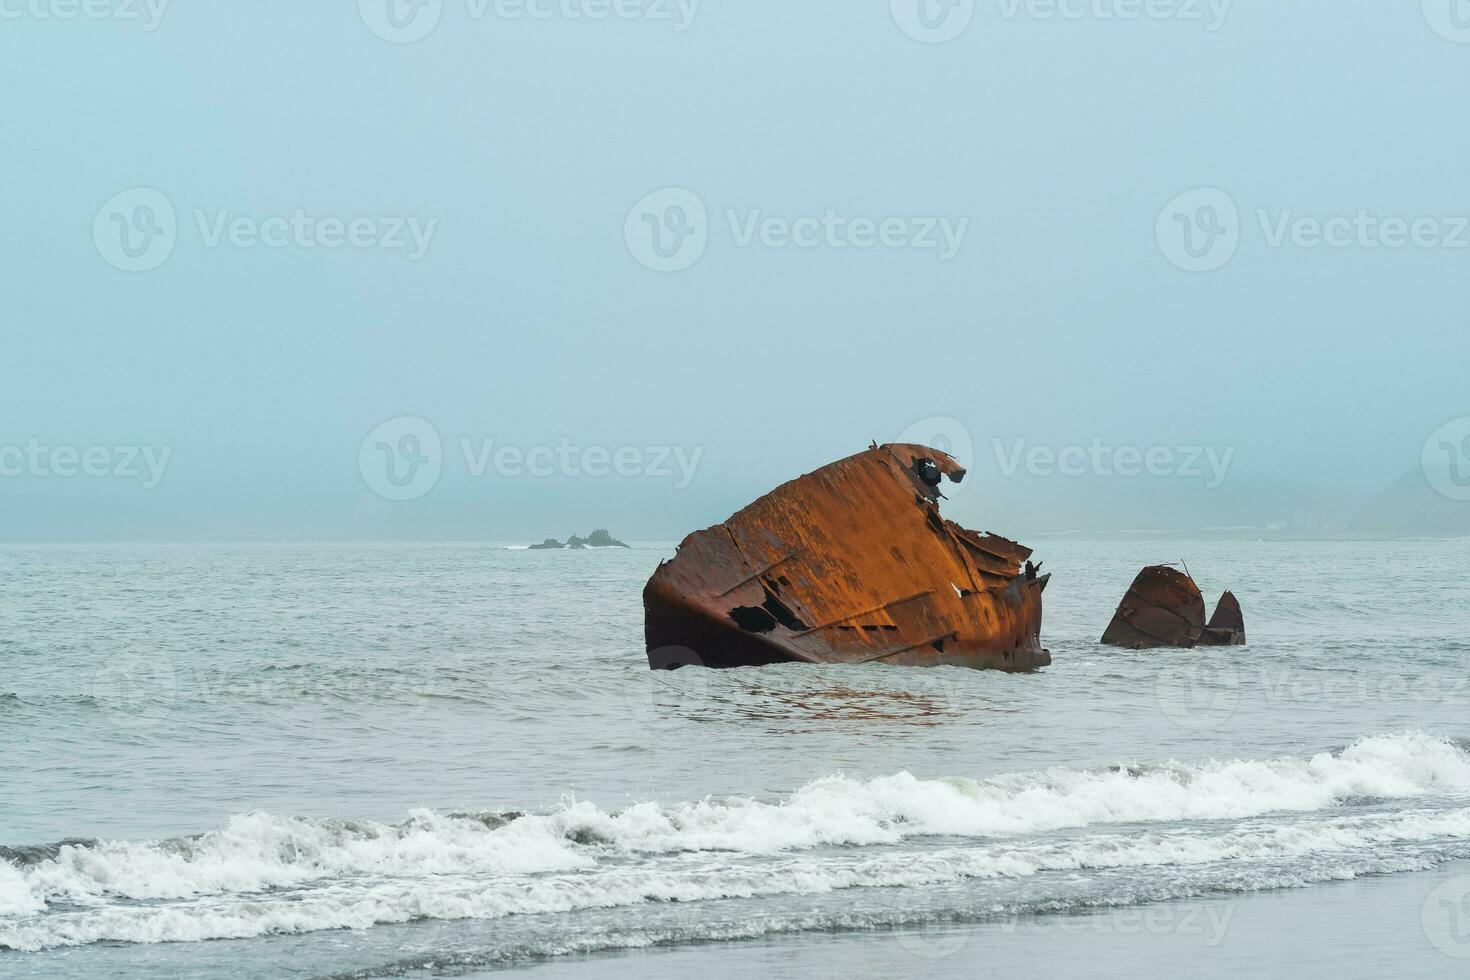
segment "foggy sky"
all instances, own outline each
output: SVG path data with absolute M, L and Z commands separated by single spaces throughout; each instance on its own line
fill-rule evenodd
M 908 37 L 887 1 L 704 0 L 686 28 L 648 16 L 571 19 L 557 0 L 551 17 L 510 19 L 446 0 L 437 29 L 412 44 L 381 40 L 350 3 L 169 4 L 155 30 L 125 19 L 38 17 L 58 0 L 23 0 L 0 25 L 5 141 L 0 180 L 0 447 L 168 448 L 163 479 L 34 473 L 0 477 L 0 539 L 533 538 L 608 526 L 627 537 L 668 539 L 713 522 L 775 484 L 936 417 L 956 420 L 975 448 L 974 479 L 950 505 L 956 516 L 999 528 L 1198 527 L 1271 522 L 1295 508 L 1343 512 L 1416 466 L 1431 432 L 1470 411 L 1470 247 L 1272 244 L 1281 222 L 1430 217 L 1448 238 L 1470 209 L 1469 46 L 1438 33 L 1418 3 L 1325 0 L 1231 5 L 1217 31 L 1206 20 L 1101 18 L 1118 0 L 1073 4 L 1081 19 L 1037 16 L 1004 0 L 977 3 L 969 28 L 943 44 Z M 300 211 L 309 217 L 435 222 L 421 259 L 396 248 L 207 244 L 221 214 L 261 222 Z M 1210 448 L 1232 456 L 1220 487 L 1189 477 L 1001 472 L 1018 442 L 1025 448 Z M 177 246 L 158 269 L 129 273 L 110 265 L 94 242 L 94 220 L 110 197 L 135 186 L 160 190 L 177 210 Z M 418 499 L 387 501 L 364 480 L 358 454 L 374 427 L 401 416 L 427 419 L 442 439 L 442 477 Z M 707 211 L 707 247 L 691 268 L 666 273 L 645 268 L 624 239 L 631 208 L 664 187 L 692 190 Z M 1239 249 L 1221 269 L 1190 273 L 1171 263 L 1159 241 L 1160 212 L 1180 193 L 1219 188 L 1238 206 Z M 859 219 L 965 229 L 958 249 L 774 244 L 741 233 L 765 218 L 821 218 Z M 462 447 L 574 448 L 578 473 L 474 475 Z M 585 448 L 635 448 L 646 470 L 660 446 L 700 454 L 692 477 L 585 475 Z

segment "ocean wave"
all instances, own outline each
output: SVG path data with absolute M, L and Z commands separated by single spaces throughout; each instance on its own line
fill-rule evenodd
M 220 831 L 161 842 L 67 842 L 0 865 L 0 947 L 34 949 L 99 941 L 155 942 L 229 938 L 436 918 L 475 918 L 665 901 L 686 901 L 1030 875 L 1044 870 L 1179 865 L 1370 848 L 1388 842 L 1470 839 L 1470 810 L 1445 805 L 1470 790 L 1470 755 L 1456 743 L 1417 733 L 1368 737 L 1339 752 L 1303 757 L 1093 770 L 1056 769 L 986 778 L 921 780 L 907 773 L 862 781 L 841 777 L 820 778 L 778 803 L 739 798 L 669 804 L 641 803 L 613 813 L 576 801 L 550 813 L 439 814 L 421 809 L 398 825 L 252 814 L 235 817 Z M 1180 821 L 1249 820 L 1283 812 L 1327 817 L 1285 825 L 1179 830 Z M 1433 798 L 1438 810 L 1352 816 L 1349 802 Z M 969 838 L 963 847 L 897 847 L 912 837 Z M 1121 824 L 1129 831 L 1078 835 L 1083 830 Z
M 46 908 L 46 902 L 36 891 L 19 868 L 5 861 L 0 861 L 0 917 L 24 915 L 39 912 Z M 0 949 L 8 942 L 4 936 L 4 926 L 0 924 Z
M 1303 870 L 1285 878 L 1277 866 L 1286 859 L 1326 855 L 1349 856 L 1327 867 L 1378 871 L 1423 867 L 1470 854 L 1470 808 L 1451 811 L 1342 819 L 1285 827 L 1256 827 L 1213 838 L 1199 833 L 1111 834 L 1058 842 L 944 848 L 918 853 L 891 850 L 875 855 L 851 852 L 747 864 L 711 861 L 603 868 L 595 872 L 532 876 L 456 875 L 338 883 L 331 888 L 160 906 L 119 905 L 65 912 L 0 928 L 0 946 L 34 950 L 104 941 L 143 943 L 200 941 L 370 926 L 419 920 L 486 919 L 665 903 L 679 903 L 789 895 L 820 895 L 855 888 L 911 888 L 982 879 L 1030 877 L 1046 871 L 1090 871 L 1163 867 L 1190 868 L 1227 862 L 1273 862 L 1265 875 L 1236 874 L 1227 891 L 1299 883 Z M 1437 844 L 1430 852 L 1401 854 L 1386 863 L 1377 847 L 1432 842 Z M 1195 893 L 1214 889 L 1216 884 L 1188 884 Z

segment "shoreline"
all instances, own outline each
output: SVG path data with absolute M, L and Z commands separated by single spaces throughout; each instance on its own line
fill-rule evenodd
M 690 976 L 757 976 L 792 978 L 830 974 L 972 978 L 981 976 L 1086 977 L 1096 980 L 1135 980 L 1140 976 L 1188 975 L 1201 980 L 1237 980 L 1241 977 L 1366 976 L 1463 977 L 1470 966 L 1470 921 L 1461 921 L 1459 934 L 1429 916 L 1438 914 L 1432 892 L 1445 883 L 1470 878 L 1470 861 L 1455 861 L 1431 870 L 1363 876 L 1351 880 L 1225 896 L 1209 896 L 1087 912 L 842 933 L 800 932 L 750 939 L 579 955 L 461 974 L 467 980 L 487 980 L 514 970 L 541 980 L 579 980 L 590 975 L 611 980 L 682 980 Z

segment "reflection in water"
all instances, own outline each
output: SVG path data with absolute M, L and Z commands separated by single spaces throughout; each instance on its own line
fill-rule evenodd
M 839 722 L 859 723 L 891 722 L 924 727 L 936 726 L 944 718 L 957 716 L 954 685 L 935 677 L 925 684 L 921 678 L 906 678 L 904 684 L 885 683 L 878 677 L 858 687 L 836 679 L 817 675 L 809 678 L 787 675 L 775 678 L 776 684 L 763 679 L 749 680 L 737 676 L 731 679 L 746 696 L 734 706 L 741 717 L 757 721 Z M 937 672 L 925 669 L 925 675 Z
M 763 729 L 775 735 L 827 731 L 853 724 L 868 734 L 897 734 L 906 729 L 935 727 L 956 718 L 995 711 L 1014 712 L 1016 707 L 998 701 L 983 689 L 987 673 L 956 668 L 902 669 L 882 667 L 842 668 L 844 667 L 783 666 L 720 671 L 689 669 L 672 672 L 642 671 L 638 684 L 648 694 L 648 721 L 657 718 L 711 723 L 763 721 Z

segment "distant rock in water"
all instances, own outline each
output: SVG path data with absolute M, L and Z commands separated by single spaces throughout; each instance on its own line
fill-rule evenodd
M 599 529 L 593 531 L 588 539 L 584 542 L 587 546 L 595 548 L 604 547 L 621 547 L 626 548 L 631 547 L 623 542 L 612 537 L 607 529 Z
M 588 538 L 582 538 L 574 534 L 564 544 L 554 539 L 548 538 L 540 544 L 530 546 L 528 550 L 584 550 L 594 548 L 618 547 L 629 548 L 627 544 L 612 537 L 609 531 L 605 529 L 599 529 L 592 532 Z

